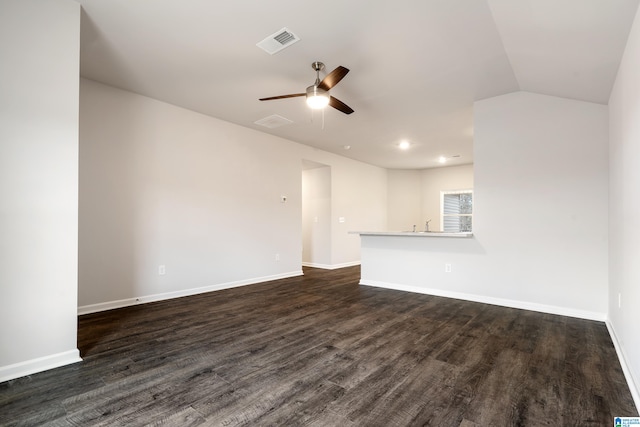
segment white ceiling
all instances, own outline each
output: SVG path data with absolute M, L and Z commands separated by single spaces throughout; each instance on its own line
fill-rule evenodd
M 382 167 L 391 168 L 425 168 L 438 166 L 438 156 L 460 156 L 449 160 L 448 165 L 472 163 L 473 126 L 472 109 L 474 101 L 520 90 L 606 104 L 610 93 L 639 0 L 325 0 L 318 2 L 295 0 L 108 0 L 78 0 L 83 7 L 81 45 L 81 76 L 241 125 Z M 356 110 L 349 116 L 328 107 L 323 114 L 306 108 L 303 97 L 262 102 L 257 98 L 303 92 L 316 78 L 310 63 L 317 60 L 326 63 L 325 75 L 340 64 L 352 70 L 330 93 Z M 255 44 L 285 26 L 302 40 L 272 56 L 266 53 Z M 272 130 L 253 123 L 274 113 L 290 119 L 294 123 Z M 396 147 L 403 138 L 410 141 L 413 147 L 403 152 Z

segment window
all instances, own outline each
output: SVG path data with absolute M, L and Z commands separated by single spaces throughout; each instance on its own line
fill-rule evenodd
M 459 191 L 441 191 L 441 216 L 442 230 L 445 232 L 472 232 L 473 194 L 472 190 L 463 190 Z

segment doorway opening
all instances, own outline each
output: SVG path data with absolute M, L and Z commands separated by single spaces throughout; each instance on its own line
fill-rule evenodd
M 325 268 L 331 265 L 331 166 L 303 159 L 302 164 L 302 266 Z

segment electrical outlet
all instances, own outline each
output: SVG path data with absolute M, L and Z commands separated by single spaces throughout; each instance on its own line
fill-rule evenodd
M 165 265 L 160 265 L 158 269 L 158 274 L 161 275 L 165 275 L 166 271 Z
M 450 273 L 452 270 L 452 265 L 450 263 L 446 263 L 445 266 L 445 271 L 446 273 Z
M 280 257 L 279 253 L 276 253 L 275 256 L 275 260 L 276 262 L 280 261 Z
M 618 308 L 621 308 L 621 293 L 618 293 Z

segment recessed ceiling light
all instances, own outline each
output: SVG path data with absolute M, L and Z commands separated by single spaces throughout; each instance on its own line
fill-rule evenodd
M 352 147 L 349 145 L 345 145 L 342 147 L 346 150 L 348 150 Z
M 438 158 L 438 162 L 442 164 L 446 163 L 448 160 L 460 158 L 461 156 L 458 154 L 454 155 L 448 156 L 441 156 Z
M 409 149 L 411 144 L 408 141 L 404 140 L 400 142 L 398 146 L 400 149 L 405 150 Z

